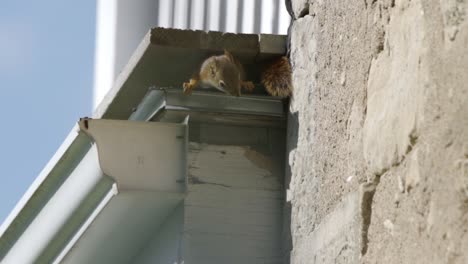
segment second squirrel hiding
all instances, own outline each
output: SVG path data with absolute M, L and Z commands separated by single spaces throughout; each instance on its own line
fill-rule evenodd
M 251 93 L 254 88 L 254 84 L 249 81 L 245 81 L 245 72 L 240 62 L 234 58 L 232 54 L 227 51 L 222 55 L 209 57 L 203 62 L 198 74 L 183 85 L 185 95 L 191 94 L 192 90 L 197 87 L 208 88 L 212 87 L 231 95 L 241 96 L 241 88 Z M 264 86 L 266 90 L 270 95 L 284 98 L 290 96 L 292 92 L 291 69 L 288 59 L 284 55 L 270 64 L 262 71 L 261 82 Z

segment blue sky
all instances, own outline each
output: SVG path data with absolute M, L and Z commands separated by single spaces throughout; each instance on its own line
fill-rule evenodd
M 79 117 L 91 115 L 95 35 L 95 13 L 96 2 L 92 0 L 52 0 L 36 1 L 0 0 L 0 112 L 2 116 L 0 128 L 0 163 L 2 170 L 0 182 L 0 223 L 3 221 L 58 148 L 70 131 Z

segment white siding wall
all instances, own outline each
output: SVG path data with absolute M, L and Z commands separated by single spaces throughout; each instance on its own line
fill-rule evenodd
M 282 217 L 283 185 L 280 174 L 283 170 L 276 170 L 271 156 L 267 156 L 253 150 L 247 146 L 230 146 L 190 143 L 188 159 L 189 167 L 189 181 L 185 203 L 184 228 L 184 257 L 185 263 L 196 264 L 210 264 L 214 263 L 233 264 L 254 264 L 258 263 L 271 264 L 283 263 L 283 257 L 281 247 Z
M 209 30 L 240 33 L 263 33 L 286 34 L 290 19 L 285 7 L 284 0 L 137 0 L 97 0 L 97 17 L 94 88 L 94 108 L 98 105 L 107 92 L 111 88 L 116 77 L 122 69 L 137 46 L 149 29 L 156 26 L 185 29 Z

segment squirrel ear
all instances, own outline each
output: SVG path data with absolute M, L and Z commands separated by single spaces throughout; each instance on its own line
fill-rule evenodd
M 228 57 L 229 60 L 234 61 L 233 55 L 228 51 L 225 49 L 224 51 L 224 55 Z

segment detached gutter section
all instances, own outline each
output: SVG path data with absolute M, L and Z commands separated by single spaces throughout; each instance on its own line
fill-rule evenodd
M 2 260 L 2 263 L 33 263 L 39 260 L 60 262 L 82 235 L 85 240 L 88 236 L 87 227 L 94 219 L 89 219 L 83 223 L 78 223 L 81 228 L 77 232 L 62 230 L 74 216 L 79 215 L 80 208 L 89 195 L 96 192 L 96 186 L 106 190 L 104 197 L 96 197 L 97 206 L 91 216 L 106 218 L 105 212 L 99 212 L 106 207 L 117 209 L 126 207 L 127 201 L 137 202 L 143 198 L 141 194 L 162 193 L 154 203 L 154 207 L 148 209 L 159 210 L 158 214 L 163 218 L 184 198 L 186 167 L 181 165 L 186 163 L 187 133 L 187 122 L 180 124 L 132 121 L 83 119 L 79 123 L 79 128 L 97 143 L 93 145 L 81 161 L 14 244 Z M 139 215 L 131 215 L 131 208 L 126 208 L 123 213 L 130 214 L 126 217 L 152 217 L 152 225 L 157 221 L 149 211 L 145 210 Z M 119 230 L 123 230 L 116 227 L 115 239 L 119 239 Z M 115 198 L 119 196 L 126 196 L 125 202 Z M 57 254 L 60 246 L 67 245 Z M 104 175 L 109 175 L 114 181 L 110 180 Z M 104 221 L 111 225 L 113 221 Z M 138 228 L 150 228 L 144 226 Z M 54 242 L 53 240 L 65 243 Z
M 187 132 L 187 119 L 182 123 L 163 123 L 132 121 L 83 119 L 79 122 L 81 130 L 90 136 L 96 142 L 100 167 L 105 175 L 111 176 L 115 181 L 115 187 L 114 196 L 101 204 L 76 234 L 55 260 L 55 263 L 90 263 L 90 257 L 97 263 L 118 263 L 134 255 L 146 242 L 145 235 L 151 235 L 149 231 L 159 227 L 167 216 L 185 198 L 186 174 Z M 102 252 L 112 252 L 109 254 L 102 254 Z

